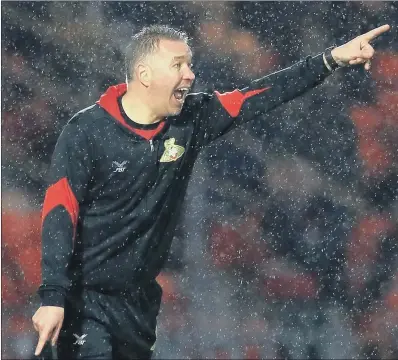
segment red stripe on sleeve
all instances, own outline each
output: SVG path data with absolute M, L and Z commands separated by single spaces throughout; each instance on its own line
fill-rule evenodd
M 72 190 L 66 177 L 62 178 L 56 183 L 52 185 L 47 189 L 44 202 L 42 214 L 42 226 L 45 219 L 49 212 L 59 205 L 64 206 L 71 218 L 73 226 L 74 232 L 74 238 L 75 235 L 78 217 L 79 211 L 79 205 L 77 200 Z
M 251 97 L 261 93 L 271 88 L 272 87 L 263 88 L 249 91 L 245 93 L 240 92 L 239 90 L 235 90 L 231 92 L 224 93 L 220 93 L 216 90 L 215 93 L 220 102 L 225 109 L 229 114 L 229 115 L 233 117 L 237 117 L 243 105 L 244 101 Z

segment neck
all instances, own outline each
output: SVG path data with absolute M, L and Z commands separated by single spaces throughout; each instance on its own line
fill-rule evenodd
M 156 114 L 150 106 L 151 102 L 149 98 L 145 95 L 145 89 L 139 88 L 133 83 L 129 83 L 127 91 L 122 98 L 122 105 L 125 112 L 127 116 L 135 122 L 141 124 L 150 124 L 162 121 L 163 117 Z

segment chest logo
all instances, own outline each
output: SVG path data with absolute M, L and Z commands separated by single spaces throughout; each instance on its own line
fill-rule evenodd
M 126 167 L 127 161 L 124 161 L 120 163 L 116 161 L 113 161 L 112 163 L 115 168 L 113 172 L 118 172 L 120 173 L 125 171 L 126 169 Z
M 85 338 L 87 337 L 87 334 L 84 334 L 80 336 L 76 334 L 73 334 L 73 335 L 76 339 L 75 343 L 72 344 L 77 345 L 84 345 L 85 341 L 86 342 Z
M 161 157 L 159 161 L 162 162 L 170 162 L 175 161 L 181 157 L 185 151 L 184 147 L 175 144 L 175 138 L 171 138 L 166 140 L 164 144 L 165 148 L 165 150 Z

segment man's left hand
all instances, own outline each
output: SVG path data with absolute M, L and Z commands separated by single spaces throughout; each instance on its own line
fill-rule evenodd
M 361 64 L 365 63 L 365 69 L 370 71 L 370 62 L 375 52 L 373 48 L 369 42 L 375 39 L 382 34 L 390 30 L 390 25 L 383 25 L 366 33 L 355 38 L 347 43 L 332 50 L 331 54 L 336 62 L 341 66 L 354 65 Z

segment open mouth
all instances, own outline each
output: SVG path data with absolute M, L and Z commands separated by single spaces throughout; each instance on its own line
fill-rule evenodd
M 173 94 L 176 100 L 180 102 L 181 103 L 183 103 L 190 89 L 188 88 L 190 87 L 183 87 L 176 89 Z

